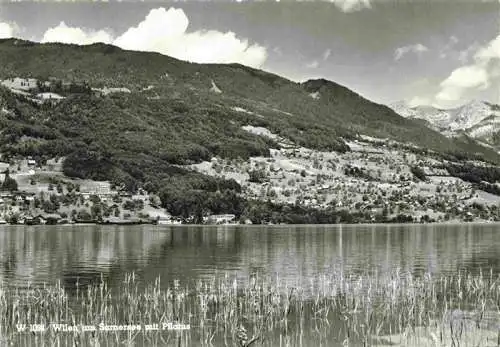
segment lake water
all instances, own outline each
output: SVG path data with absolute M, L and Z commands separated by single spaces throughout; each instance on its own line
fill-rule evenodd
M 342 273 L 344 279 L 351 275 L 366 275 L 380 278 L 387 274 L 390 282 L 395 272 L 412 279 L 428 273 L 435 275 L 455 274 L 461 270 L 500 274 L 500 225 L 468 225 L 386 225 L 328 226 L 97 226 L 5 226 L 0 229 L 0 281 L 5 285 L 22 289 L 60 283 L 76 297 L 77 287 L 104 282 L 117 291 L 127 285 L 124 281 L 125 275 L 133 272 L 138 285 L 152 284 L 160 275 L 162 288 L 171 288 L 180 283 L 192 288 L 199 280 L 229 279 L 227 289 L 218 293 L 232 293 L 234 279 L 246 284 L 253 275 L 274 279 L 291 287 L 304 289 L 305 304 L 289 301 L 293 311 L 269 304 L 254 307 L 250 299 L 226 299 L 227 306 L 204 306 L 201 291 L 183 303 L 186 311 L 168 305 L 165 311 L 145 310 L 151 314 L 176 316 L 180 312 L 188 312 L 179 320 L 192 324 L 191 330 L 178 332 L 141 333 L 132 344 L 139 346 L 240 346 L 235 333 L 235 320 L 221 318 L 239 311 L 244 325 L 261 338 L 255 346 L 295 346 L 308 347 L 345 345 L 346 336 L 351 336 L 351 345 L 361 346 L 360 332 L 365 326 L 363 313 L 344 311 L 357 297 L 364 306 L 366 297 L 353 286 L 351 294 L 319 299 L 306 295 L 321 287 L 323 276 Z M 393 311 L 393 317 L 379 311 L 381 334 L 389 337 L 367 345 L 400 346 L 392 342 L 400 335 L 393 335 L 404 317 L 410 314 L 404 303 Z M 13 341 L 14 345 L 25 346 L 53 345 L 52 334 L 16 333 Z M 82 339 L 79 345 L 97 345 L 90 333 L 78 335 L 63 333 L 57 336 L 60 346 L 75 346 L 75 339 Z M 138 317 L 126 317 L 130 307 L 144 307 L 148 302 L 123 304 L 120 296 L 117 307 L 126 313 L 120 314 L 118 323 L 132 322 Z M 497 341 L 497 331 L 489 328 L 469 336 L 483 340 L 469 345 L 491 345 L 486 339 Z M 102 345 L 119 346 L 127 336 L 103 333 L 97 337 Z M 87 316 L 85 325 L 98 323 L 100 314 Z M 75 300 L 71 300 L 74 310 L 89 308 Z M 500 324 L 499 318 L 495 315 L 486 325 Z M 435 346 L 421 341 L 414 346 Z M 274 296 L 259 296 L 264 301 Z M 398 298 L 404 302 L 406 293 Z M 344 317 L 350 316 L 348 325 Z M 218 317 L 211 321 L 205 317 Z M 223 307 L 233 307 L 230 312 Z M 474 298 L 468 298 L 475 305 Z M 15 295 L 10 300 L 15 303 Z
M 309 284 L 321 274 L 342 271 L 346 273 L 359 273 L 377 271 L 380 275 L 397 269 L 415 274 L 426 272 L 437 274 L 455 272 L 459 269 L 466 269 L 472 272 L 492 268 L 495 273 L 500 273 L 500 225 L 387 225 L 339 226 L 224 226 L 203 227 L 199 226 L 34 226 L 27 227 L 3 226 L 0 230 L 0 281 L 11 286 L 35 286 L 59 281 L 70 289 L 77 281 L 81 284 L 99 282 L 102 274 L 110 286 L 119 286 L 125 274 L 134 271 L 138 280 L 148 283 L 160 275 L 164 286 L 170 285 L 174 279 L 186 282 L 217 276 L 227 275 L 243 279 L 254 273 L 272 276 L 279 275 L 280 279 L 295 284 Z

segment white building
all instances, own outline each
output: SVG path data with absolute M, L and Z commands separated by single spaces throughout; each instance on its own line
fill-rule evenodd
M 234 214 L 224 214 L 220 215 L 211 215 L 207 217 L 206 221 L 211 224 L 226 224 L 234 222 L 234 221 L 236 217 Z

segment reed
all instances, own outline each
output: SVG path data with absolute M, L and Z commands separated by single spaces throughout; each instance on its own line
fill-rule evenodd
M 293 286 L 277 277 L 273 278 L 256 274 L 241 282 L 227 275 L 183 284 L 177 280 L 163 284 L 160 278 L 145 286 L 134 273 L 127 274 L 120 285 L 110 289 L 104 279 L 87 287 L 78 286 L 70 292 L 59 284 L 21 290 L 0 285 L 0 345 L 9 344 L 18 346 L 87 345 L 112 346 L 132 345 L 137 346 L 311 346 L 315 345 L 364 346 L 391 344 L 397 346 L 500 346 L 500 278 L 492 272 L 473 274 L 464 271 L 436 277 L 429 274 L 418 276 L 396 271 L 388 275 L 368 273 L 359 275 L 339 273 L 318 275 L 307 287 Z M 35 331 L 43 327 L 46 331 Z

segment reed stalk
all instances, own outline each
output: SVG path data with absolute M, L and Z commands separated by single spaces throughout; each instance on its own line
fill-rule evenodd
M 383 340 L 402 346 L 437 345 L 457 346 L 470 345 L 500 345 L 500 278 L 490 270 L 486 275 L 481 270 L 477 275 L 460 271 L 455 274 L 438 276 L 428 274 L 417 276 L 399 271 L 386 275 L 376 273 L 357 275 L 340 272 L 320 275 L 305 288 L 285 282 L 278 276 L 274 278 L 253 274 L 245 281 L 225 276 L 216 276 L 193 283 L 182 283 L 178 280 L 166 281 L 159 278 L 145 286 L 135 273 L 126 274 L 119 286 L 111 288 L 103 277 L 98 283 L 84 287 L 78 283 L 73 290 L 66 289 L 60 283 L 22 290 L 0 284 L 0 345 L 9 344 L 22 346 L 43 345 L 95 345 L 108 346 L 137 345 L 150 346 L 170 344 L 180 346 L 252 346 L 301 345 L 324 344 L 329 340 L 338 345 L 369 346 Z M 51 323 L 66 324 L 70 326 L 95 326 L 95 331 L 63 331 L 54 329 Z M 141 329 L 132 331 L 105 331 L 99 325 L 138 325 Z M 190 330 L 152 329 L 155 323 L 159 328 L 169 324 L 189 324 Z M 49 328 L 44 332 L 22 331 L 23 325 L 29 330 L 35 324 Z

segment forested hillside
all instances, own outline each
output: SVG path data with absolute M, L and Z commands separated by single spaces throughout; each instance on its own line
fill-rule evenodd
M 188 171 L 179 166 L 209 160 L 213 157 L 244 159 L 254 156 L 269 156 L 270 149 L 280 147 L 273 140 L 244 131 L 241 126 L 250 125 L 264 127 L 297 145 L 319 150 L 345 152 L 351 150 L 345 141 L 363 135 L 406 142 L 446 155 L 483 158 L 499 163 L 498 154 L 469 140 L 449 139 L 418 122 L 401 117 L 389 108 L 369 101 L 346 88 L 326 80 L 316 80 L 298 84 L 272 74 L 236 64 L 192 64 L 154 53 L 133 52 L 102 44 L 83 46 L 56 44 L 38 44 L 26 41 L 9 39 L 0 41 L 0 79 L 33 78 L 39 80 L 37 87 L 25 93 L 13 93 L 8 87 L 0 87 L 0 150 L 6 157 L 33 156 L 42 161 L 54 157 L 65 157 L 64 172 L 69 176 L 112 181 L 114 185 L 133 191 L 140 187 L 160 194 L 164 206 L 177 211 L 212 201 L 209 194 L 215 195 L 210 210 L 214 212 L 241 212 L 243 201 L 239 196 L 240 186 L 234 181 L 212 178 Z M 41 102 L 31 96 L 43 91 L 57 92 L 63 98 L 55 102 Z M 107 88 L 122 88 L 114 92 L 106 92 Z

